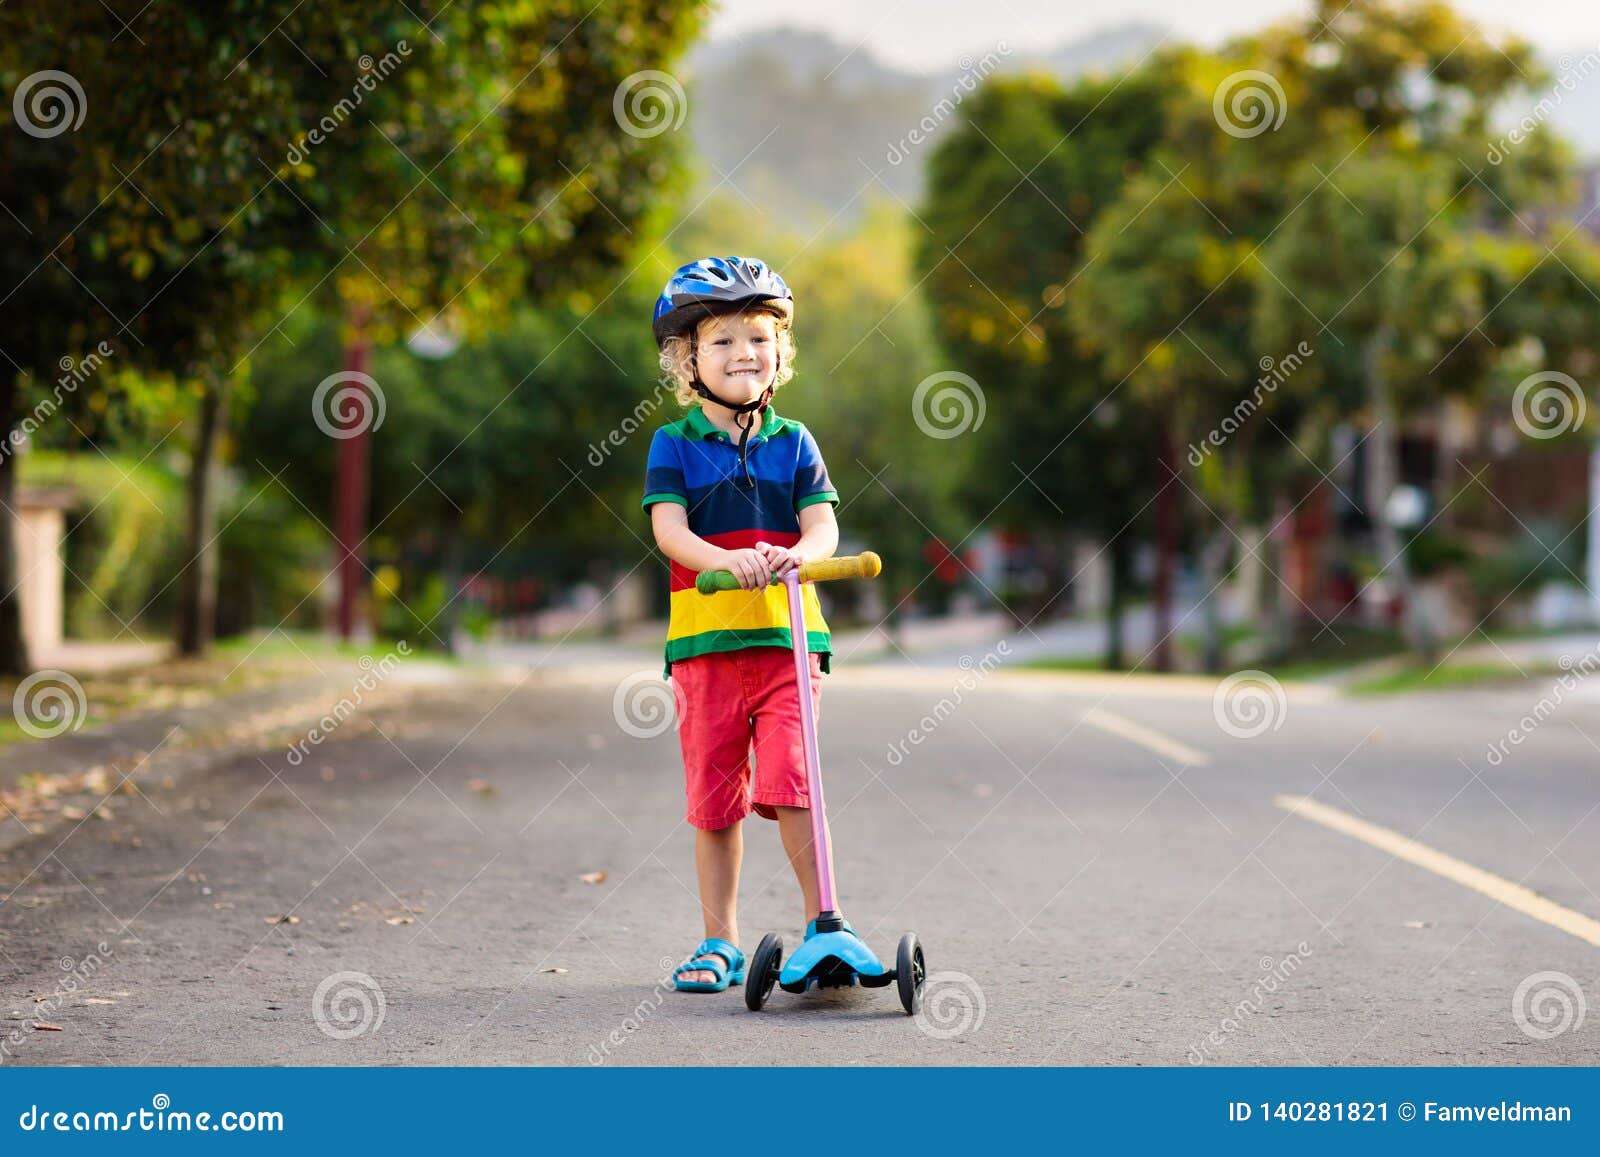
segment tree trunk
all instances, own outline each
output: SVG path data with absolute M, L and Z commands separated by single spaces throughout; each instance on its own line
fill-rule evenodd
M 17 458 L 14 447 L 0 456 L 0 513 L 0 575 L 0 674 L 21 677 L 29 673 L 31 665 L 22 625 L 16 539 L 17 519 L 8 512 L 17 510 L 16 496 Z M 0 418 L 8 437 L 21 419 L 19 391 L 15 379 L 7 373 L 0 376 Z
M 362 559 L 368 498 L 370 439 L 374 399 L 366 395 L 366 372 L 370 348 L 365 330 L 366 316 L 360 309 L 352 309 L 347 323 L 351 335 L 345 346 L 345 370 L 337 396 L 349 399 L 335 402 L 335 420 L 339 421 L 334 509 L 334 528 L 337 549 L 338 593 L 336 627 L 340 640 L 349 642 L 354 634 L 367 573 Z
M 1110 542 L 1110 576 L 1108 597 L 1106 605 L 1106 640 L 1105 665 L 1108 670 L 1121 670 L 1125 664 L 1124 612 L 1130 563 L 1126 536 L 1120 533 Z
M 203 655 L 214 637 L 217 596 L 216 505 L 216 451 L 226 424 L 231 377 L 208 371 L 203 379 L 197 433 L 187 491 L 186 544 L 177 597 L 176 620 L 176 640 L 181 656 Z
M 1263 585 L 1264 614 L 1263 619 L 1264 657 L 1270 665 L 1286 662 L 1291 649 L 1291 628 L 1287 579 L 1283 577 L 1287 559 L 1282 545 L 1289 535 L 1290 510 L 1286 499 L 1279 497 L 1274 512 L 1273 529 L 1263 540 L 1260 547 L 1268 565 L 1267 580 Z
M 1201 579 L 1204 589 L 1202 619 L 1203 634 L 1201 664 L 1205 673 L 1216 673 L 1222 670 L 1225 658 L 1225 646 L 1220 611 L 1220 587 L 1225 575 L 1224 568 L 1228 551 L 1229 534 L 1226 528 L 1220 528 L 1217 532 L 1209 536 L 1200 549 Z
M 1363 364 L 1374 427 L 1368 444 L 1372 447 L 1366 501 L 1383 561 L 1383 573 L 1390 574 L 1403 605 L 1404 629 L 1407 640 L 1430 665 L 1434 662 L 1436 647 L 1432 631 L 1410 575 L 1399 530 L 1387 518 L 1387 506 L 1398 480 L 1397 445 L 1399 433 L 1390 392 L 1383 370 L 1382 359 L 1391 339 L 1388 329 L 1380 329 L 1363 346 Z
M 1172 628 L 1172 607 L 1178 531 L 1178 497 L 1173 488 L 1176 483 L 1176 465 L 1171 430 L 1164 425 L 1159 436 L 1160 486 L 1156 500 L 1157 546 L 1157 562 L 1153 595 L 1154 669 L 1160 672 L 1170 672 L 1172 668 L 1170 635 Z

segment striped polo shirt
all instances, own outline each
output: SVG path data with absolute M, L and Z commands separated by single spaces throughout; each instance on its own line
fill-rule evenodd
M 709 421 L 698 405 L 683 418 L 656 431 L 649 451 L 643 508 L 665 501 L 685 506 L 691 532 L 726 550 L 753 547 L 759 540 L 788 548 L 800 540 L 798 511 L 817 502 L 839 503 L 814 438 L 801 423 L 779 417 L 769 405 L 761 428 L 750 436 L 746 459 L 755 486 L 745 486 L 736 442 Z M 785 585 L 777 582 L 759 591 L 734 590 L 702 596 L 694 587 L 695 572 L 674 561 L 670 563 L 670 617 L 665 652 L 665 674 L 670 675 L 672 662 L 704 654 L 760 646 L 792 647 Z M 822 670 L 828 670 L 832 645 L 813 584 L 801 585 L 808 651 L 821 653 Z

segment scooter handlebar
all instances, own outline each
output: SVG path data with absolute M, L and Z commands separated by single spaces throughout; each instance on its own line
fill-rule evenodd
M 811 582 L 858 578 L 874 578 L 882 572 L 881 558 L 875 552 L 865 551 L 858 555 L 837 557 L 801 564 L 798 577 L 801 582 Z M 741 589 L 738 579 L 728 570 L 699 571 L 696 578 L 696 588 L 702 594 Z

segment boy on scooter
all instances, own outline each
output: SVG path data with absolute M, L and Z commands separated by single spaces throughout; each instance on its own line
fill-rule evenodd
M 644 498 L 658 547 L 671 559 L 669 628 L 665 652 L 667 675 L 675 683 L 689 822 L 696 830 L 696 864 L 706 937 L 673 975 L 680 991 L 719 992 L 744 981 L 748 963 L 738 944 L 736 901 L 743 847 L 742 821 L 751 811 L 774 820 L 801 888 L 808 923 L 818 916 L 819 902 L 795 668 L 785 588 L 771 582 L 800 564 L 831 557 L 839 541 L 833 507 L 839 502 L 814 439 L 801 423 L 779 417 L 772 407 L 773 392 L 793 375 L 792 295 L 781 278 L 760 260 L 732 257 L 702 259 L 678 269 L 657 301 L 653 324 L 662 365 L 688 415 L 656 431 L 650 448 Z M 831 652 L 829 633 L 812 585 L 803 586 L 805 632 L 814 710 Z M 704 570 L 728 570 L 743 590 L 711 597 L 695 590 L 695 574 Z

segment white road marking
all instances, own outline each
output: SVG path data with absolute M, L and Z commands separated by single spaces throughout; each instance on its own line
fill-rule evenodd
M 1137 744 L 1186 766 L 1207 766 L 1212 762 L 1209 755 L 1152 729 L 1101 708 L 1092 708 L 1082 717 L 1084 722 Z
M 1321 825 L 1350 836 L 1451 881 L 1484 894 L 1506 906 L 1564 931 L 1592 945 L 1600 946 L 1600 921 L 1558 904 L 1521 885 L 1484 870 L 1383 827 L 1358 818 L 1338 809 L 1306 797 L 1279 795 L 1273 801 L 1276 805 Z

